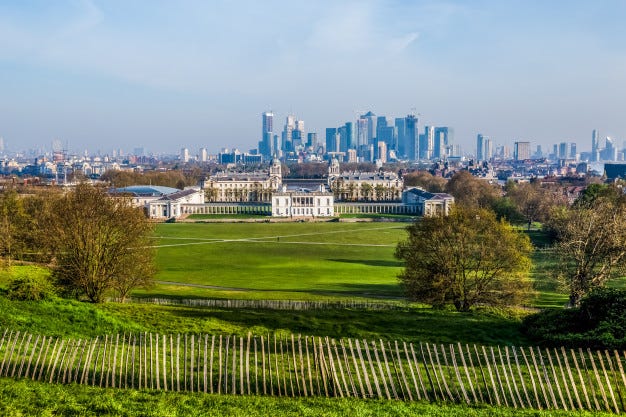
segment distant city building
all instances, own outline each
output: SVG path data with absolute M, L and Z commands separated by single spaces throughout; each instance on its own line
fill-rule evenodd
M 386 142 L 378 140 L 380 141 L 377 142 L 377 146 L 376 159 L 378 160 L 383 164 L 387 162 L 387 146 Z
M 435 126 L 425 126 L 423 135 L 420 137 L 424 139 L 422 141 L 420 138 L 419 149 L 419 155 L 420 159 L 430 160 L 432 157 L 434 147 L 435 131 Z
M 514 159 L 518 161 L 530 159 L 531 151 L 530 142 L 522 141 L 516 141 L 514 144 Z
M 201 148 L 199 149 L 198 160 L 201 162 L 207 162 L 208 158 L 208 153 L 206 148 Z
M 180 158 L 182 162 L 186 163 L 189 162 L 190 157 L 189 156 L 189 150 L 186 148 L 181 148 L 180 154 Z
M 311 148 L 314 150 L 316 149 L 318 145 L 317 140 L 317 133 L 313 132 L 311 132 L 307 134 L 307 147 Z
M 268 112 L 264 112 L 262 115 L 262 133 L 261 140 L 259 144 L 259 153 L 267 158 L 271 158 L 275 154 L 276 150 L 273 139 L 274 136 L 273 131 L 273 123 L 274 115 L 272 111 Z
M 477 161 L 489 161 L 493 156 L 493 147 L 491 139 L 489 137 L 482 134 L 477 134 L 477 148 L 476 157 Z
M 326 128 L 326 153 L 335 152 L 340 152 L 339 143 L 339 136 L 336 128 Z
M 454 133 L 454 129 L 447 127 L 435 127 L 434 134 L 434 143 L 432 157 L 435 158 L 443 158 L 448 156 L 448 148 L 452 145 Z
M 408 115 L 405 119 L 404 128 L 405 126 L 404 144 L 405 156 L 410 160 L 417 160 L 419 156 L 418 154 L 419 150 L 419 141 L 418 122 L 418 118 L 414 115 Z

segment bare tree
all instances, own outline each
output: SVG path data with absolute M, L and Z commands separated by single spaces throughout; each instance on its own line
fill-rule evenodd
M 582 201 L 570 208 L 562 208 L 553 211 L 549 226 L 557 236 L 556 252 L 558 259 L 555 269 L 555 274 L 564 283 L 570 294 L 570 305 L 578 306 L 582 298 L 594 288 L 604 286 L 609 279 L 622 275 L 626 270 L 626 204 L 619 198 L 598 197 L 587 201 Z

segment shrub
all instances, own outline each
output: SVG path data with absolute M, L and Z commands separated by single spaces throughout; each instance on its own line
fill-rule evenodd
M 9 282 L 7 293 L 7 297 L 12 300 L 25 301 L 37 301 L 51 298 L 54 294 L 54 289 L 47 277 L 32 275 L 34 276 L 24 276 L 15 278 Z
M 609 289 L 603 288 L 594 291 L 581 300 L 580 308 L 561 310 L 546 310 L 527 317 L 523 322 L 523 328 L 527 335 L 543 345 L 553 346 L 586 347 L 598 349 L 626 349 L 626 290 Z

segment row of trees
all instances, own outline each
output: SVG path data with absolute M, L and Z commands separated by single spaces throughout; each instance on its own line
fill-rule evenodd
M 423 218 L 408 228 L 408 239 L 397 246 L 396 256 L 405 262 L 405 268 L 398 277 L 410 298 L 434 305 L 452 304 L 460 311 L 466 311 L 478 304 L 519 304 L 529 299 L 533 293 L 531 284 L 527 277 L 531 265 L 530 258 L 532 247 L 527 235 L 512 227 L 502 212 L 503 207 L 512 206 L 511 211 L 529 225 L 536 221 L 543 221 L 545 230 L 554 242 L 554 259 L 552 273 L 569 293 L 571 306 L 578 306 L 584 296 L 595 288 L 602 287 L 611 279 L 626 274 L 626 198 L 621 188 L 615 186 L 592 184 L 570 207 L 556 194 L 536 184 L 508 184 L 505 196 L 500 196 L 489 184 L 465 174 L 456 174 L 442 189 L 455 195 L 456 205 L 450 216 Z M 432 182 L 434 188 L 440 181 L 425 175 L 422 179 Z
M 26 260 L 49 264 L 53 271 L 54 282 L 62 292 L 94 302 L 101 302 L 108 295 L 113 293 L 122 298 L 126 297 L 134 287 L 150 285 L 154 272 L 154 252 L 151 246 L 152 225 L 146 219 L 141 209 L 134 208 L 127 199 L 108 198 L 104 190 L 84 184 L 64 194 L 48 192 L 36 195 L 20 196 L 14 191 L 6 190 L 0 194 L 0 222 L 2 226 L 0 237 L 0 252 L 3 262 L 10 265 L 14 260 Z

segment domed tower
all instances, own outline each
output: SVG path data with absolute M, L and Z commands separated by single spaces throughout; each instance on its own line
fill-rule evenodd
M 276 158 L 274 158 L 270 167 L 270 176 L 269 174 L 271 186 L 276 191 L 282 183 L 282 174 L 281 165 L 280 161 Z
M 340 166 L 339 161 L 335 158 L 333 158 L 329 166 L 328 173 L 329 178 L 332 177 L 338 177 L 340 174 Z

